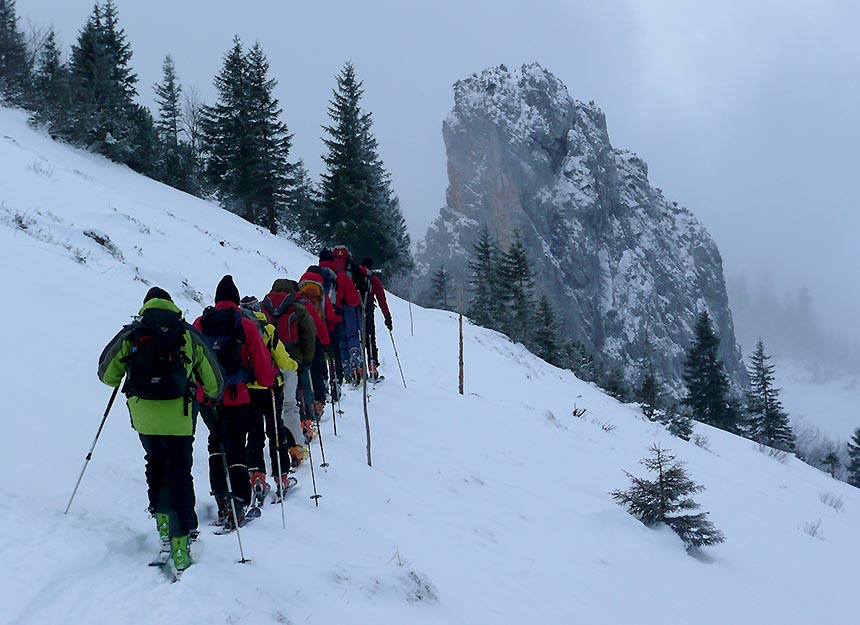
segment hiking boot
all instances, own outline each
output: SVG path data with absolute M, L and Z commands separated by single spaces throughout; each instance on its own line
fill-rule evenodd
M 266 475 L 258 470 L 251 473 L 250 478 L 252 489 L 254 504 L 262 504 L 264 501 L 271 488 L 266 479 Z
M 236 517 L 235 521 L 228 501 L 228 514 L 224 524 L 224 529 L 227 531 L 233 531 L 238 525 L 240 527 L 245 518 L 246 509 L 241 500 L 234 498 L 234 501 L 236 513 Z
M 325 410 L 325 402 L 317 400 L 313 400 L 312 409 L 313 415 L 316 421 L 319 421 L 323 415 Z
M 192 563 L 188 543 L 188 536 L 180 536 L 171 538 L 171 556 L 173 560 L 174 566 L 177 571 L 183 571 L 189 567 Z
M 216 496 L 217 512 L 217 518 L 214 524 L 218 526 L 223 526 L 230 514 L 229 505 L 225 496 Z
M 302 430 L 306 440 L 308 443 L 313 439 L 315 434 L 312 426 L 312 422 L 310 419 L 302 420 Z
M 169 518 L 167 514 L 163 513 L 156 513 L 155 516 L 158 532 L 161 539 L 162 543 L 170 543 L 169 530 Z
M 290 458 L 290 466 L 294 469 L 298 468 L 302 463 L 304 459 L 304 451 L 302 446 L 296 445 L 297 446 L 290 447 L 288 451 Z

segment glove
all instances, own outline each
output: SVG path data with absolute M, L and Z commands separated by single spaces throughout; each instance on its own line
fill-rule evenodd
M 392 318 L 389 316 L 385 318 L 384 323 L 386 327 L 389 331 L 393 331 L 393 323 Z

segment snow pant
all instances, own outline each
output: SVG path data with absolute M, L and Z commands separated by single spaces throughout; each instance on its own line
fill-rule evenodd
M 301 425 L 301 419 L 297 397 L 298 389 L 298 375 L 296 371 L 282 371 L 284 377 L 283 394 L 283 401 L 282 420 L 287 430 L 287 444 L 288 448 L 296 445 L 302 432 Z
M 209 457 L 209 471 L 211 491 L 216 499 L 227 496 L 228 488 L 221 451 L 225 452 L 233 495 L 243 505 L 249 505 L 251 500 L 251 488 L 246 461 L 246 442 L 248 431 L 250 404 L 235 406 L 218 406 L 200 405 L 201 415 L 209 431 L 208 445 Z
M 155 513 L 167 514 L 169 519 L 169 532 L 171 537 L 187 536 L 191 530 L 197 529 L 198 521 L 195 509 L 195 497 L 192 472 L 192 454 L 193 436 L 169 436 L 138 434 L 145 452 L 145 472 L 148 490 L 149 508 Z
M 325 352 L 327 346 L 322 345 L 317 339 L 314 358 L 311 365 L 310 370 L 313 392 L 313 399 L 324 403 L 326 394 L 326 359 Z
M 378 356 L 378 351 L 375 332 L 375 306 L 371 304 L 366 310 L 365 323 L 365 334 L 366 349 L 369 362 L 377 366 L 379 365 Z
M 301 420 L 303 421 L 312 419 L 312 404 L 314 398 L 310 372 L 311 368 L 311 364 L 301 364 L 298 370 L 298 378 L 297 399 L 299 406 Z
M 280 456 L 280 466 L 285 473 L 291 465 L 288 450 L 290 446 L 288 431 L 283 422 L 281 416 L 284 401 L 283 386 L 275 387 L 275 404 L 273 413 L 272 393 L 270 389 L 249 389 L 251 401 L 251 411 L 246 452 L 248 471 L 266 473 L 264 450 L 268 437 L 271 475 L 278 476 L 278 456 Z M 279 452 L 275 441 L 281 446 Z
M 361 366 L 362 359 L 361 350 L 361 308 L 344 305 L 342 314 L 343 318 L 340 346 L 341 359 L 345 367 L 353 368 Z

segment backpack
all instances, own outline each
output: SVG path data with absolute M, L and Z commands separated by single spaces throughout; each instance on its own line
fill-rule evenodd
M 287 294 L 279 306 L 275 306 L 267 294 L 261 303 L 261 309 L 269 321 L 275 328 L 275 334 L 276 340 L 280 340 L 288 351 L 299 343 L 298 330 L 298 320 L 295 311 L 295 298 L 294 294 Z
M 239 306 L 241 307 L 239 309 L 244 318 L 248 319 L 254 323 L 263 342 L 270 350 L 272 346 L 268 344 L 265 332 L 265 322 L 264 322 L 258 318 L 253 310 Z M 276 339 L 271 342 L 273 346 L 277 344 L 277 340 Z
M 149 309 L 144 311 L 140 318 L 131 324 L 127 340 L 131 342 L 131 353 L 122 360 L 126 365 L 127 374 L 123 392 L 128 396 L 148 400 L 169 400 L 183 398 L 190 399 L 190 384 L 187 366 L 191 361 L 184 351 L 186 326 L 180 314 L 171 311 L 158 309 Z
M 224 371 L 224 385 L 228 388 L 249 381 L 251 377 L 249 368 L 242 358 L 242 351 L 246 338 L 242 322 L 243 316 L 239 310 L 230 308 L 220 309 L 213 307 L 206 307 L 201 317 L 201 331 Z
M 326 267 L 323 267 L 320 272 L 323 278 L 324 288 L 324 292 L 332 303 L 334 305 L 337 301 L 337 276 L 334 271 Z

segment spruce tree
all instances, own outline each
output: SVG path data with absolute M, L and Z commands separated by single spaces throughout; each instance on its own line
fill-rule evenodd
M 780 390 L 774 386 L 774 365 L 769 363 L 771 357 L 765 353 L 763 342 L 759 339 L 751 359 L 749 371 L 750 377 L 750 390 L 747 396 L 747 406 L 749 434 L 752 439 L 771 447 L 791 451 L 794 447 L 794 436 L 786 413 L 779 398 Z
M 203 142 L 208 156 L 205 171 L 207 178 L 220 202 L 227 208 L 239 214 L 250 222 L 257 223 L 255 208 L 255 184 L 256 160 L 255 146 L 259 143 L 253 135 L 249 97 L 249 81 L 247 61 L 239 37 L 235 35 L 232 48 L 225 54 L 222 70 L 214 79 L 218 99 L 213 106 L 204 108 L 203 133 Z
M 625 471 L 632 483 L 630 489 L 612 491 L 611 496 L 631 514 L 637 517 L 647 526 L 651 527 L 662 523 L 668 525 L 682 540 L 689 550 L 724 542 L 725 537 L 706 517 L 708 513 L 685 514 L 701 507 L 690 496 L 701 491 L 705 488 L 696 484 L 688 476 L 681 462 L 676 461 L 676 457 L 656 444 L 650 447 L 651 456 L 640 461 L 647 470 L 658 474 L 654 481 L 635 476 Z
M 292 173 L 290 185 L 286 193 L 286 204 L 285 209 L 281 214 L 281 228 L 289 233 L 291 239 L 307 250 L 316 253 L 323 245 L 317 231 L 319 204 L 319 193 L 302 159 L 291 166 Z
M 839 468 L 841 467 L 841 462 L 836 449 L 831 449 L 822 459 L 823 464 L 833 478 L 837 478 Z
M 328 107 L 331 124 L 323 127 L 328 136 L 322 138 L 328 152 L 322 157 L 327 171 L 322 175 L 319 230 L 321 238 L 329 245 L 340 244 L 346 245 L 355 257 L 370 256 L 383 273 L 393 274 L 412 267 L 409 238 L 398 201 L 393 192 L 389 175 L 385 170 L 378 153 L 378 146 L 372 132 L 372 115 L 362 110 L 360 102 L 363 94 L 363 84 L 357 79 L 354 66 L 348 61 L 336 78 L 337 83 Z
M 68 115 L 71 104 L 71 95 L 69 89 L 69 79 L 67 67 L 63 64 L 60 50 L 56 40 L 55 30 L 51 29 L 46 36 L 44 44 L 36 60 L 33 77 L 33 96 L 34 122 L 41 125 L 45 125 L 52 136 L 66 136 L 68 131 Z
M 487 228 L 483 227 L 473 248 L 472 257 L 469 261 L 469 286 L 471 294 L 471 299 L 467 314 L 475 324 L 488 328 L 498 328 L 497 319 L 497 300 L 498 294 L 495 290 L 495 277 L 497 269 L 498 247 Z
M 637 398 L 640 403 L 644 416 L 650 420 L 654 420 L 655 416 L 662 406 L 663 389 L 658 377 L 653 363 L 649 361 L 646 367 L 641 384 L 637 391 Z
M 580 380 L 592 382 L 598 379 L 601 375 L 598 365 L 583 343 L 576 341 L 572 341 L 565 346 L 565 356 L 568 366 Z
M 130 66 L 132 53 L 123 29 L 119 27 L 116 6 L 112 0 L 107 0 L 103 7 L 97 3 L 72 49 L 70 68 L 71 91 L 73 98 L 70 118 L 70 139 L 89 146 L 108 157 L 126 163 L 139 146 L 134 146 L 132 134 L 139 136 L 142 118 L 132 99 L 137 95 L 135 86 L 137 79 Z
M 277 234 L 279 217 L 286 202 L 286 193 L 290 175 L 289 152 L 291 145 L 291 136 L 281 118 L 282 111 L 277 100 L 272 93 L 278 81 L 269 77 L 269 63 L 258 41 L 247 54 L 249 118 L 250 127 L 254 141 L 253 150 L 256 156 L 256 164 L 254 168 L 254 203 L 261 208 L 260 224 L 264 226 L 273 234 Z
M 620 365 L 616 365 L 608 368 L 597 384 L 610 395 L 620 401 L 627 401 L 629 398 L 630 390 L 625 379 L 624 371 Z
M 444 265 L 440 265 L 433 274 L 431 279 L 430 296 L 431 306 L 445 310 L 450 310 L 449 305 L 448 293 L 450 286 L 450 276 Z
M 193 193 L 197 187 L 195 180 L 195 164 L 190 146 L 181 140 L 182 124 L 181 93 L 182 89 L 177 80 L 176 70 L 172 57 L 168 53 L 162 65 L 163 76 L 162 81 L 154 86 L 159 115 L 156 124 L 160 141 L 160 154 L 158 160 L 158 179 L 176 188 Z
M 559 326 L 556 313 L 545 294 L 542 294 L 539 299 L 537 309 L 530 339 L 530 349 L 539 357 L 553 365 L 561 366 L 563 353 L 561 348 L 562 344 L 559 334 Z
M 856 487 L 860 488 L 860 426 L 854 432 L 852 438 L 847 444 L 847 450 L 849 461 L 847 468 L 848 475 L 847 478 L 848 483 Z
M 20 29 L 14 0 L 0 0 L 0 99 L 10 104 L 23 105 L 28 101 L 28 87 L 32 68 L 30 62 L 24 35 Z
M 738 432 L 738 413 L 734 408 L 729 395 L 729 382 L 719 355 L 720 339 L 714 332 L 708 313 L 704 310 L 699 317 L 696 325 L 694 341 L 689 350 L 685 361 L 683 378 L 687 388 L 687 393 L 682 402 L 689 411 L 693 419 L 732 432 Z
M 514 341 L 526 343 L 529 338 L 534 299 L 534 275 L 519 230 L 516 230 L 509 249 L 501 254 L 498 271 L 499 271 L 497 297 L 504 308 L 501 313 L 503 325 L 501 329 Z

